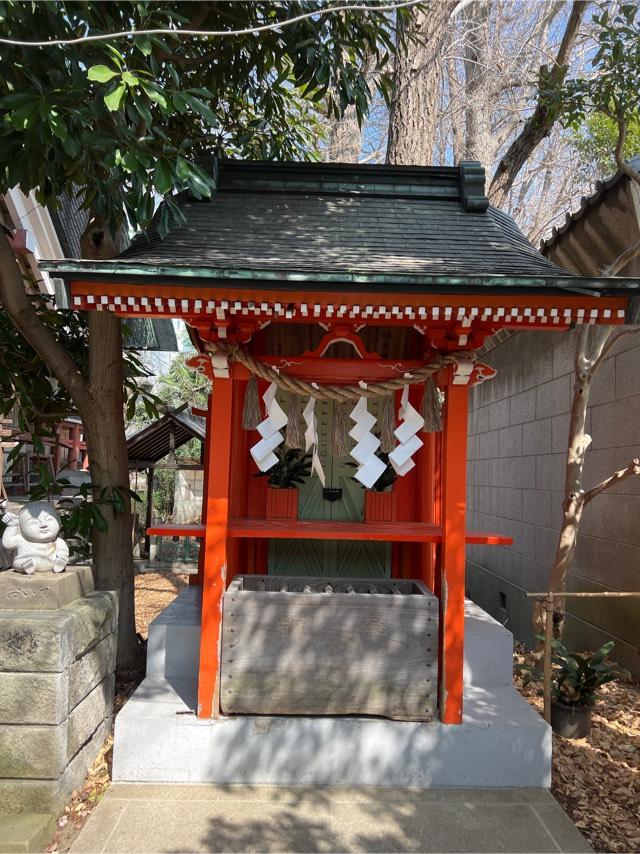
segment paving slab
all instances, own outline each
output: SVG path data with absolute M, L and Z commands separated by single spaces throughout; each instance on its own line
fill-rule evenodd
M 144 854 L 175 854 L 181 852 L 445 852 L 588 852 L 592 850 L 549 792 L 541 789 L 416 789 L 361 787 L 234 786 L 120 783 L 112 785 L 71 848 L 72 854 L 123 854 L 134 851 Z

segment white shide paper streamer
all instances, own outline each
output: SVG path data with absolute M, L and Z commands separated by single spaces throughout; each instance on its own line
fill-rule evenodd
M 316 473 L 323 487 L 325 486 L 325 474 L 318 453 L 318 443 L 317 420 L 315 413 L 315 398 L 311 395 L 303 411 L 303 416 L 306 426 L 304 437 L 305 439 L 305 448 L 306 452 L 312 451 L 311 473 Z
M 276 397 L 277 386 L 274 381 L 268 388 L 263 397 L 267 417 L 256 428 L 262 438 L 249 450 L 260 471 L 265 472 L 277 464 L 278 459 L 274 451 L 284 440 L 284 435 L 280 432 L 286 425 L 289 418 L 277 402 Z
M 413 454 L 423 445 L 423 441 L 415 434 L 424 427 L 424 419 L 409 401 L 409 385 L 404 385 L 401 399 L 401 403 L 398 414 L 401 422 L 398 427 L 394 430 L 394 434 L 399 443 L 395 449 L 389 454 L 389 461 L 397 474 L 402 477 L 415 467 L 415 463 L 412 458 Z
M 367 488 L 371 488 L 384 472 L 386 468 L 385 463 L 376 456 L 376 452 L 380 445 L 380 441 L 371 431 L 377 420 L 375 416 L 368 411 L 366 398 L 361 396 L 349 417 L 355 422 L 354 426 L 349 432 L 349 436 L 355 440 L 356 444 L 350 453 L 359 465 L 354 477 Z

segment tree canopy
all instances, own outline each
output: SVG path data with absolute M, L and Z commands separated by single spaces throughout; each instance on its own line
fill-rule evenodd
M 318 107 L 321 102 L 336 117 L 352 104 L 360 121 L 367 112 L 371 93 L 363 71 L 364 63 L 375 70 L 375 87 L 386 99 L 391 85 L 386 63 L 394 37 L 389 15 L 369 11 L 325 14 L 287 24 L 287 19 L 328 8 L 325 2 L 244 2 L 224 3 L 152 2 L 86 3 L 0 2 L 2 36 L 19 41 L 37 38 L 43 41 L 151 28 L 241 30 L 268 24 L 282 25 L 273 30 L 209 38 L 147 35 L 38 48 L 3 44 L 3 76 L 0 82 L 0 192 L 18 184 L 24 191 L 36 190 L 38 201 L 54 209 L 61 194 L 76 195 L 115 232 L 126 214 L 132 227 L 145 227 L 153 214 L 158 195 L 166 200 L 160 227 L 168 228 L 171 215 L 180 217 L 170 194 L 185 188 L 200 198 L 211 195 L 216 179 L 193 162 L 198 153 L 214 150 L 249 158 L 307 159 L 318 155 Z

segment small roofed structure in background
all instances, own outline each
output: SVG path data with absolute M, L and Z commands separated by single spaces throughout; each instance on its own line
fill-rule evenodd
M 179 408 L 168 410 L 150 424 L 138 430 L 129 430 L 127 434 L 127 444 L 130 471 L 134 473 L 131 487 L 137 492 L 138 484 L 138 473 L 143 471 L 146 481 L 146 504 L 142 531 L 144 539 L 141 545 L 141 555 L 162 561 L 170 549 L 163 548 L 163 540 L 172 538 L 159 538 L 154 550 L 151 537 L 147 532 L 154 520 L 154 477 L 157 470 L 174 471 L 176 476 L 169 502 L 170 520 L 179 523 L 199 521 L 202 500 L 203 444 L 205 439 L 206 421 L 201 415 L 193 414 L 187 404 Z M 193 439 L 201 443 L 195 458 L 177 458 L 175 452 Z M 187 549 L 193 556 L 197 557 L 197 549 Z M 160 521 L 167 522 L 166 514 Z M 174 508 L 179 512 L 174 516 Z

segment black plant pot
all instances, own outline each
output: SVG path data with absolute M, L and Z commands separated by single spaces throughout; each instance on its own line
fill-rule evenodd
M 589 736 L 591 729 L 592 705 L 572 706 L 556 701 L 551 702 L 551 725 L 554 732 L 559 736 L 570 739 L 577 739 Z

